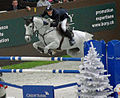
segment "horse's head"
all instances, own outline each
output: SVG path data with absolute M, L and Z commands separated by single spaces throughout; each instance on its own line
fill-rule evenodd
M 47 20 L 42 18 L 43 17 L 33 17 L 30 19 L 24 19 L 25 21 L 25 25 L 24 25 L 26 30 L 25 37 L 25 38 L 27 42 L 31 41 L 28 39 L 32 38 L 29 36 L 32 36 L 34 32 L 38 31 L 43 29 L 44 27 L 45 26 L 49 24 Z
M 24 26 L 26 31 L 25 34 L 25 40 L 28 42 L 32 41 L 31 40 L 31 36 L 32 36 L 34 31 L 34 27 L 33 18 L 29 19 L 24 19 L 25 21 L 25 25 Z

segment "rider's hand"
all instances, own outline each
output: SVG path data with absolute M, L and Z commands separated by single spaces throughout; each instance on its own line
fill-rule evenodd
M 44 21 L 43 22 L 44 25 L 49 25 L 49 23 Z

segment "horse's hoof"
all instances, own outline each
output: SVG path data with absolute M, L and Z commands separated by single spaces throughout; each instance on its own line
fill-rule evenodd
M 47 54 L 52 56 L 53 54 L 51 50 L 49 48 L 48 52 L 49 53 Z

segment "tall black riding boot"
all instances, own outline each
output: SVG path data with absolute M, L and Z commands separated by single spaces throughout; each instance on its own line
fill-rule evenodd
M 70 31 L 68 30 L 66 30 L 66 35 L 69 39 L 69 42 L 71 46 L 75 44 L 75 40 L 74 40 Z

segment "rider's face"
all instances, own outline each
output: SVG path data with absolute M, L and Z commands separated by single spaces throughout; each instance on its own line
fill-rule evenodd
M 49 14 L 47 15 L 52 16 L 52 10 L 46 12 Z

